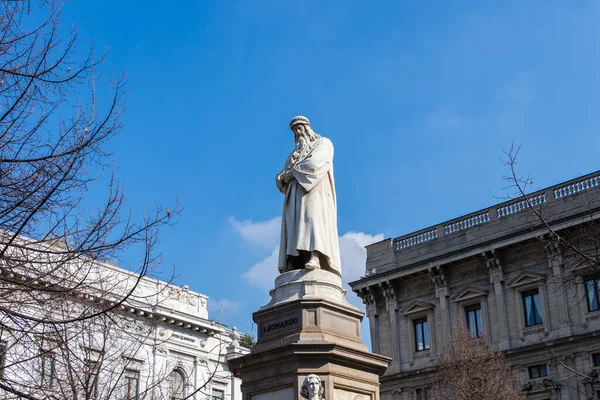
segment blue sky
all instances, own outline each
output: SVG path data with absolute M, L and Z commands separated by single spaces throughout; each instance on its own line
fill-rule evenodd
M 298 113 L 310 117 L 315 131 L 334 141 L 339 224 L 345 279 L 357 279 L 364 266 L 363 245 L 373 240 L 397 236 L 492 205 L 504 191 L 502 152 L 514 142 L 522 146 L 519 169 L 534 176 L 534 187 L 545 187 L 598 169 L 600 112 L 600 2 L 591 1 L 488 1 L 374 2 L 309 0 L 183 1 L 169 5 L 155 1 L 137 2 L 86 0 L 65 5 L 63 26 L 76 25 L 82 45 L 93 40 L 97 49 L 107 48 L 108 56 L 101 69 L 108 76 L 125 72 L 128 78 L 127 110 L 122 133 L 110 145 L 118 172 L 135 211 L 157 202 L 169 207 L 178 196 L 184 208 L 175 229 L 164 230 L 161 245 L 164 276 L 175 266 L 178 282 L 211 297 L 211 317 L 250 331 L 251 313 L 266 303 L 275 272 L 272 258 L 278 241 L 282 197 L 273 182 L 293 144 L 288 121 Z M 348 299 L 361 304 L 351 292 Z

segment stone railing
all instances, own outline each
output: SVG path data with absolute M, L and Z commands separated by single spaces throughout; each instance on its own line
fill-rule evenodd
M 509 218 L 514 215 L 531 208 L 553 203 L 590 190 L 600 188 L 600 170 L 588 175 L 577 178 L 527 195 L 527 200 L 523 198 L 514 199 L 494 206 L 484 210 L 479 211 L 415 232 L 394 239 L 394 247 L 397 252 L 450 235 L 454 234 L 501 219 Z
M 446 234 L 450 234 L 467 229 L 490 222 L 490 216 L 489 211 L 484 211 L 473 214 L 468 215 L 457 220 L 454 220 L 447 223 L 443 224 L 444 232 Z
M 575 180 L 564 183 L 551 188 L 553 191 L 554 199 L 559 199 L 586 191 L 590 189 L 598 187 L 600 184 L 600 172 L 596 172 L 587 176 L 579 178 Z
M 400 250 L 435 239 L 438 237 L 437 229 L 431 229 L 405 236 L 396 240 L 396 250 Z
M 497 217 L 500 218 L 508 216 L 523 211 L 532 207 L 538 207 L 543 204 L 547 202 L 545 192 L 540 194 L 534 194 L 529 196 L 527 200 L 523 199 L 516 200 L 509 203 L 505 203 L 497 206 L 496 211 Z

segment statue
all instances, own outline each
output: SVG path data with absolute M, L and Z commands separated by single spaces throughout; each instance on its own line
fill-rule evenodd
M 314 374 L 309 374 L 304 380 L 300 392 L 301 397 L 310 400 L 322 400 L 325 398 L 323 397 L 324 389 L 321 380 L 318 376 Z
M 313 131 L 307 118 L 302 116 L 296 116 L 290 123 L 290 128 L 294 132 L 295 148 L 286 160 L 284 168 L 276 177 L 276 183 L 279 191 L 285 195 L 282 218 L 281 238 L 278 269 L 281 273 L 302 268 L 327 270 L 341 276 L 339 244 L 337 227 L 336 196 L 333 172 L 333 146 L 330 140 L 317 134 Z

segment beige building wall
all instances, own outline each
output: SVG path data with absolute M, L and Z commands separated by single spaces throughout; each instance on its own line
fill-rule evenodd
M 574 264 L 579 260 L 567 246 L 559 246 L 548 234 L 548 229 L 532 210 L 532 205 L 551 226 L 580 248 L 591 252 L 594 248 L 589 239 L 596 235 L 600 241 L 600 173 L 596 172 L 531 194 L 529 203 L 518 200 L 504 203 L 395 239 L 387 239 L 369 246 L 365 276 L 350 285 L 365 302 L 370 326 L 373 351 L 394 358 L 381 381 L 381 399 L 435 399 L 434 382 L 436 360 L 445 343 L 451 339 L 452 325 L 459 321 L 466 322 L 466 308 L 477 305 L 481 308 L 483 336 L 496 350 L 505 352 L 507 359 L 523 379 L 524 391 L 530 399 L 586 400 L 600 392 L 600 384 L 576 374 L 573 370 L 586 375 L 596 374 L 600 365 L 594 365 L 593 355 L 600 354 L 600 310 L 589 311 L 585 287 L 586 280 L 600 277 Z M 524 295 L 537 291 L 540 302 L 541 325 L 525 326 Z M 428 321 L 429 349 L 416 352 L 415 337 L 415 322 Z M 546 368 L 547 376 L 531 376 L 530 367 Z M 593 219 L 596 231 L 589 230 Z

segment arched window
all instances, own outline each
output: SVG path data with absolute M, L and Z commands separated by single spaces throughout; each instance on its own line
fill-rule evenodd
M 185 396 L 185 378 L 183 373 L 180 369 L 176 369 L 171 372 L 169 379 L 169 386 L 170 384 L 169 393 L 169 400 L 182 400 Z

